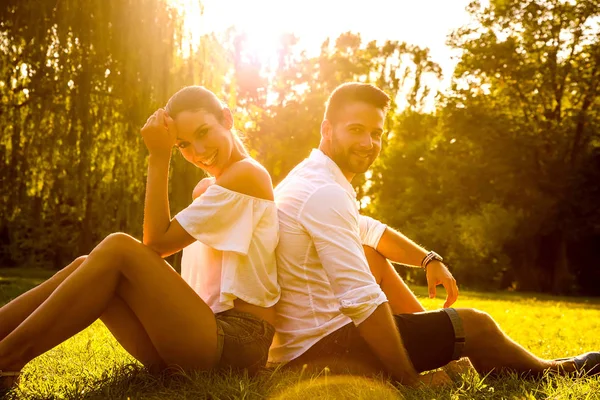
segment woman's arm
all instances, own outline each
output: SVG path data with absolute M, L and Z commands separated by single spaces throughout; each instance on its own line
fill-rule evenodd
M 168 196 L 168 182 L 169 168 L 172 148 L 176 142 L 176 132 L 173 120 L 167 116 L 164 109 L 160 109 L 150 117 L 141 131 L 142 136 L 150 154 L 148 158 L 148 171 L 144 210 L 143 233 L 143 243 L 164 257 L 176 252 L 193 242 L 194 238 L 187 233 L 176 221 L 171 220 Z
M 171 220 L 169 208 L 168 193 L 168 179 L 170 159 L 170 152 L 169 155 L 151 154 L 148 159 L 148 170 L 146 191 L 145 196 L 143 230 L 143 243 L 149 246 L 167 232 Z

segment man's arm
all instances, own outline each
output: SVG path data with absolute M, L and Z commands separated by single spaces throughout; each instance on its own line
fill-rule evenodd
M 389 304 L 392 310 L 393 314 L 405 314 L 425 311 L 425 309 L 418 299 L 400 276 L 392 264 L 384 257 L 372 247 L 363 244 L 364 251 L 370 268 L 373 275 L 388 299 Z
M 409 266 L 414 267 L 420 267 L 421 262 L 428 252 L 426 250 L 404 235 L 402 233 L 388 227 L 386 227 L 376 248 L 376 250 L 389 260 Z
M 387 303 L 383 303 L 375 309 L 370 316 L 357 326 L 360 334 L 365 341 L 387 369 L 394 379 L 405 385 L 414 386 L 417 382 L 419 377 L 412 364 L 405 349 L 395 323 L 390 307 Z
M 391 261 L 414 267 L 420 267 L 421 262 L 428 252 L 423 248 L 401 233 L 393 229 L 386 227 L 375 248 L 378 252 Z M 444 307 L 450 307 L 458 298 L 458 289 L 456 281 L 445 265 L 441 261 L 434 260 L 427 265 L 426 274 L 428 285 L 430 298 L 436 297 L 436 286 L 440 284 L 446 289 L 447 295 Z M 378 221 L 369 222 L 366 218 L 360 226 L 367 227 L 371 224 L 378 223 Z M 399 286 L 398 290 L 402 290 Z
M 357 226 L 358 222 L 353 211 L 353 200 L 338 186 L 324 187 L 314 193 L 305 205 L 299 219 L 312 238 L 316 249 L 333 291 L 340 304 L 340 311 L 351 318 L 357 327 L 361 335 L 392 376 L 400 382 L 410 385 L 415 384 L 419 378 L 404 348 L 386 297 L 370 272 L 362 247 Z

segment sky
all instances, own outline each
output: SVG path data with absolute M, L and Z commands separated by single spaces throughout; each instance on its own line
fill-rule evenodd
M 444 89 L 449 83 L 449 79 L 456 64 L 456 53 L 445 45 L 447 34 L 453 29 L 468 23 L 468 15 L 465 10 L 470 0 L 323 0 L 305 0 L 301 1 L 279 0 L 202 0 L 203 11 L 202 16 L 195 0 L 170 0 L 186 10 L 186 22 L 193 36 L 198 37 L 203 34 L 214 32 L 218 34 L 231 26 L 235 26 L 237 30 L 246 32 L 249 45 L 261 60 L 266 61 L 276 54 L 279 37 L 284 33 L 293 33 L 300 39 L 299 46 L 305 49 L 309 55 L 317 55 L 323 41 L 327 38 L 336 39 L 341 33 L 349 31 L 360 34 L 364 41 L 377 40 L 396 40 L 430 48 L 431 59 L 442 66 L 444 80 L 432 89 Z

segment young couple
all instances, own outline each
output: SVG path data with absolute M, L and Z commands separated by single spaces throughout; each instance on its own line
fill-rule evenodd
M 0 308 L 0 381 L 6 389 L 15 383 L 23 366 L 100 318 L 125 349 L 151 370 L 158 371 L 174 366 L 186 370 L 242 368 L 254 373 L 269 361 L 295 366 L 333 361 L 358 364 L 366 371 L 385 371 L 402 384 L 415 385 L 435 377 L 418 375 L 462 357 L 468 357 L 479 373 L 507 370 L 537 374 L 545 371 L 598 373 L 600 353 L 588 353 L 572 359 L 541 360 L 507 337 L 488 314 L 472 309 L 445 309 L 426 312 L 392 267 L 388 260 L 425 267 L 431 295 L 435 295 L 435 286 L 442 283 L 448 292 L 445 307 L 451 306 L 459 295 L 455 280 L 436 253 L 426 251 L 379 221 L 359 214 L 351 181 L 355 174 L 365 172 L 379 154 L 389 97 L 371 84 L 351 83 L 338 86 L 327 102 L 319 146 L 273 190 L 269 173 L 249 155 L 233 131 L 233 116 L 210 90 L 196 86 L 182 89 L 148 119 L 141 133 L 150 154 L 142 242 L 122 233 L 110 234 L 86 256 L 80 257 L 45 282 Z M 185 159 L 214 177 L 202 180 L 194 190 L 194 202 L 171 219 L 167 193 L 171 147 L 177 146 Z M 181 276 L 162 258 L 183 249 Z

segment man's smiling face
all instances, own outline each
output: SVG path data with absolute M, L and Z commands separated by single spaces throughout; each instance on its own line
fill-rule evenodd
M 382 140 L 385 115 L 384 110 L 367 103 L 358 101 L 346 104 L 336 112 L 333 121 L 328 121 L 328 125 L 325 129 L 329 130 L 327 137 L 329 144 L 329 156 L 340 168 L 345 175 L 363 173 L 367 171 L 380 153 Z

